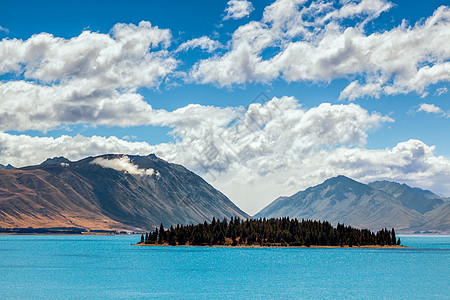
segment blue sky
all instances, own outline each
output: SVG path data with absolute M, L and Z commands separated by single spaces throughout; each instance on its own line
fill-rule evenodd
M 445 185 L 450 174 L 450 109 L 448 87 L 449 78 L 450 15 L 447 1 L 393 1 L 377 0 L 320 2 L 299 0 L 259 1 L 234 1 L 39 1 L 1 1 L 0 6 L 0 90 L 1 140 L 0 163 L 20 166 L 39 163 L 46 157 L 64 155 L 71 159 L 111 152 L 137 154 L 153 152 L 167 160 L 183 164 L 203 176 L 246 210 L 254 212 L 278 195 L 286 195 L 340 173 L 363 181 L 390 179 L 434 190 L 450 196 L 450 186 Z M 247 125 L 256 120 L 258 128 Z M 241 125 L 231 127 L 231 120 Z

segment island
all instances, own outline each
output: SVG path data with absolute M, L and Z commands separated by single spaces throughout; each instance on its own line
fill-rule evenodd
M 178 246 L 213 246 L 258 247 L 376 247 L 402 247 L 400 238 L 396 238 L 395 230 L 382 229 L 375 233 L 367 229 L 359 229 L 339 223 L 335 228 L 328 221 L 301 220 L 285 218 L 257 219 L 251 219 L 243 220 L 236 218 L 217 220 L 213 218 L 211 223 L 206 222 L 196 225 L 182 225 L 172 226 L 167 230 L 161 225 L 153 231 L 141 235 L 141 240 L 136 245 L 142 246 L 155 245 Z

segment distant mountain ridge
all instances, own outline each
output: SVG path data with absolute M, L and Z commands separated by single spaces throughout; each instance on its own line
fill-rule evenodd
M 70 163 L 72 162 L 68 159 L 62 156 L 58 157 L 55 157 L 46 159 L 45 161 L 41 163 L 41 165 L 51 163 Z
M 5 165 L 7 166 L 0 164 L 0 169 L 4 169 L 9 170 L 14 169 L 16 168 L 11 165 L 12 164 Z
M 435 194 L 430 191 L 411 187 L 405 184 L 400 184 L 395 182 L 385 181 L 377 181 L 367 184 L 371 187 L 375 189 L 381 190 L 395 197 L 401 201 L 407 207 L 415 210 L 422 214 L 424 214 L 436 208 L 444 203 L 447 200 Z
M 257 213 L 254 217 L 259 218 L 272 218 L 288 216 L 293 218 L 306 219 L 327 220 L 333 224 L 343 223 L 360 228 L 368 228 L 372 230 L 378 230 L 385 227 L 405 231 L 441 231 L 446 232 L 450 231 L 450 201 L 431 192 L 388 181 L 379 181 L 367 184 L 361 183 L 341 175 L 327 180 L 318 185 L 299 192 L 289 197 L 280 197 Z
M 235 217 L 248 218 L 249 216 L 235 205 L 224 195 L 197 175 L 180 165 L 172 164 L 158 158 L 154 155 L 142 156 L 109 154 L 96 157 L 90 157 L 74 162 L 61 157 L 50 159 L 39 165 L 10 170 L 0 170 L 0 227 L 78 227 L 94 229 L 124 229 L 133 230 L 140 229 L 147 230 L 162 223 L 166 226 L 173 224 L 188 224 L 209 221 L 213 218 Z

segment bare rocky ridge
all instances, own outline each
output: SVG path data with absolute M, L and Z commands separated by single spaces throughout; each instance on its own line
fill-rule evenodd
M 410 228 L 411 230 L 424 231 L 450 231 L 450 203 L 449 198 L 439 196 L 430 191 L 411 187 L 405 184 L 400 184 L 395 182 L 385 181 L 376 181 L 369 184 L 372 188 L 382 190 L 398 199 L 407 207 L 417 211 L 423 215 L 425 220 L 424 224 L 422 224 L 415 228 L 414 227 Z
M 0 170 L 0 227 L 79 227 L 93 229 L 126 229 L 131 230 L 142 229 L 147 230 L 162 223 L 166 226 L 173 224 L 187 224 L 211 221 L 213 217 L 221 218 L 234 216 L 244 218 L 249 216 L 231 202 L 228 198 L 194 173 L 179 165 L 169 163 L 153 155 L 145 156 L 128 156 L 130 163 L 140 170 L 153 170 L 153 173 L 134 174 L 93 163 L 94 159 L 112 160 L 122 158 L 124 155 L 104 155 L 95 158 L 91 157 L 75 162 L 71 162 L 63 158 L 51 159 L 40 165 L 21 168 L 13 170 Z
M 450 201 L 431 192 L 392 182 L 384 181 L 375 182 L 368 185 L 358 182 L 344 176 L 339 176 L 329 179 L 319 185 L 312 187 L 288 197 L 280 197 L 259 212 L 253 217 L 260 218 L 272 218 L 288 216 L 294 218 L 303 219 L 327 220 L 335 225 L 339 222 L 359 228 L 367 228 L 373 230 L 378 230 L 385 227 L 403 231 L 439 231 L 446 232 L 450 231 Z

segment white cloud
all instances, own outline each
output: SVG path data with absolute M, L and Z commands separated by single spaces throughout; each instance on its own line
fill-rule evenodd
M 108 89 L 120 88 L 133 89 L 142 86 L 154 86 L 160 77 L 164 76 L 176 66 L 175 60 L 168 56 L 166 49 L 171 41 L 171 35 L 169 30 L 160 29 L 156 26 L 152 26 L 149 22 L 141 21 L 138 26 L 131 24 L 116 24 L 112 29 L 110 34 L 103 34 L 87 31 L 82 32 L 79 36 L 69 39 L 58 38 L 46 33 L 37 34 L 25 41 L 16 39 L 5 39 L 0 42 L 0 57 L 9 58 L 0 61 L 0 74 L 13 72 L 23 74 L 25 79 L 31 79 L 46 83 L 64 82 L 71 80 L 88 78 L 93 81 L 91 85 Z
M 443 88 L 438 88 L 436 91 L 435 95 L 440 96 L 447 93 L 448 91 L 446 87 L 441 87 Z
M 131 162 L 128 156 L 125 155 L 117 158 L 107 159 L 101 157 L 97 157 L 89 163 L 98 165 L 104 168 L 109 168 L 113 169 L 117 171 L 122 171 L 129 174 L 143 176 L 145 175 L 150 176 L 154 175 L 159 176 L 158 172 L 151 168 L 147 169 L 141 169 L 136 165 Z
M 411 185 L 430 189 L 438 193 L 449 194 L 450 185 L 446 179 L 450 174 L 450 161 L 444 157 L 434 155 L 435 146 L 429 146 L 418 140 L 411 139 L 405 142 L 399 143 L 391 149 L 378 150 L 356 149 L 338 149 L 334 156 L 330 156 L 326 164 L 330 165 L 334 170 L 339 170 L 362 180 L 366 182 L 380 179 L 395 180 L 407 183 Z
M 141 95 L 131 92 L 120 92 L 115 90 L 107 91 L 100 91 L 95 87 L 89 89 L 90 80 L 86 79 L 74 84 L 50 86 L 24 81 L 12 81 L 0 83 L 0 130 L 39 130 L 44 132 L 63 124 L 87 123 L 111 126 L 128 126 L 148 124 L 152 108 Z
M 9 29 L 4 27 L 0 26 L 0 32 L 3 32 L 7 34 L 9 33 Z
M 441 108 L 436 106 L 433 104 L 421 103 L 417 111 L 418 112 L 422 111 L 428 113 L 441 114 L 445 113 L 444 112 Z
M 199 48 L 206 51 L 210 53 L 212 52 L 221 46 L 219 42 L 214 40 L 211 40 L 209 37 L 205 36 L 201 36 L 203 37 L 193 39 L 183 43 L 177 48 L 176 52 L 185 51 L 196 48 Z
M 344 5 L 338 10 L 333 10 L 324 17 L 324 20 L 335 19 L 344 19 L 361 16 L 364 16 L 364 19 L 362 25 L 378 17 L 381 13 L 390 10 L 393 6 L 391 2 L 385 1 L 364 0 L 355 2 L 351 1 L 341 1 Z
M 403 24 L 389 31 L 368 35 L 364 34 L 364 24 L 391 8 L 391 4 L 383 0 L 343 1 L 339 8 L 334 8 L 331 2 L 308 2 L 301 0 L 279 0 L 266 7 L 261 22 L 253 21 L 241 26 L 235 31 L 229 44 L 229 50 L 222 55 L 215 53 L 211 58 L 197 62 L 188 76 L 189 80 L 202 83 L 214 83 L 220 86 L 228 86 L 250 82 L 269 82 L 281 77 L 288 81 L 330 81 L 336 78 L 352 78 L 352 82 L 341 92 L 341 98 L 351 100 L 367 96 L 378 97 L 383 94 L 407 93 L 413 91 L 424 94 L 430 84 L 449 80 L 450 58 L 449 32 L 450 8 L 439 7 L 432 16 L 412 27 Z M 38 130 L 43 132 L 66 125 L 84 123 L 92 125 L 118 126 L 159 125 L 165 122 L 161 117 L 166 111 L 155 111 L 136 90 L 141 87 L 157 87 L 162 80 L 175 73 L 179 63 L 168 50 L 172 38 L 169 30 L 159 28 L 143 21 L 138 24 L 116 24 L 108 35 L 87 31 L 71 39 L 58 38 L 46 33 L 37 34 L 26 40 L 2 39 L 0 43 L 0 74 L 16 74 L 21 80 L 0 81 L 0 130 Z M 182 43 L 174 52 L 183 51 L 197 47 L 210 52 L 216 50 L 220 44 L 205 36 Z M 338 24 L 344 20 L 356 20 L 356 26 L 345 28 Z M 265 50 L 275 51 L 275 56 L 263 60 L 262 54 Z M 435 92 L 441 94 L 446 91 L 442 88 Z M 196 110 L 194 105 L 189 110 Z
M 445 117 L 450 117 L 450 112 L 446 112 L 441 108 L 433 104 L 421 103 L 418 109 L 417 108 L 417 112 L 421 112 L 422 111 L 427 113 L 438 114 Z
M 248 16 L 254 9 L 252 4 L 250 1 L 242 0 L 231 0 L 227 2 L 227 7 L 225 10 L 226 14 L 223 19 L 223 20 L 232 19 L 240 19 Z
M 0 70 L 0 74 L 14 73 L 24 79 L 0 82 L 0 130 L 26 130 L 30 129 L 45 131 L 61 124 L 88 123 L 112 126 L 127 126 L 147 124 L 151 107 L 135 89 L 142 87 L 156 87 L 163 78 L 174 70 L 178 63 L 166 49 L 172 40 L 170 32 L 143 21 L 138 26 L 131 24 L 116 24 L 108 35 L 86 31 L 71 39 L 58 38 L 46 33 L 37 34 L 24 41 L 16 39 L 4 39 L 0 41 Z
M 375 97 L 377 98 L 380 96 L 382 88 L 380 83 L 370 83 L 361 85 L 358 81 L 352 81 L 340 94 L 340 99 L 347 99 L 351 101 L 356 100 L 354 99 L 361 98 L 367 96 Z
M 287 81 L 329 81 L 339 78 L 357 78 L 341 93 L 341 98 L 354 99 L 366 96 L 377 97 L 382 94 L 388 95 L 415 92 L 423 95 L 431 84 L 450 81 L 450 38 L 450 8 L 441 5 L 430 17 L 411 26 L 404 22 L 399 26 L 388 31 L 365 34 L 366 24 L 391 8 L 392 4 L 384 0 L 343 1 L 341 6 L 337 8 L 330 2 L 314 1 L 309 4 L 302 0 L 279 0 L 265 8 L 263 19 L 258 22 L 252 21 L 240 27 L 233 33 L 228 52 L 198 62 L 191 70 L 190 78 L 199 83 L 212 83 L 221 87 L 252 82 L 268 82 L 281 78 Z M 275 53 L 272 57 L 262 58 L 265 50 Z M 355 25 L 345 27 L 341 25 L 344 21 Z

